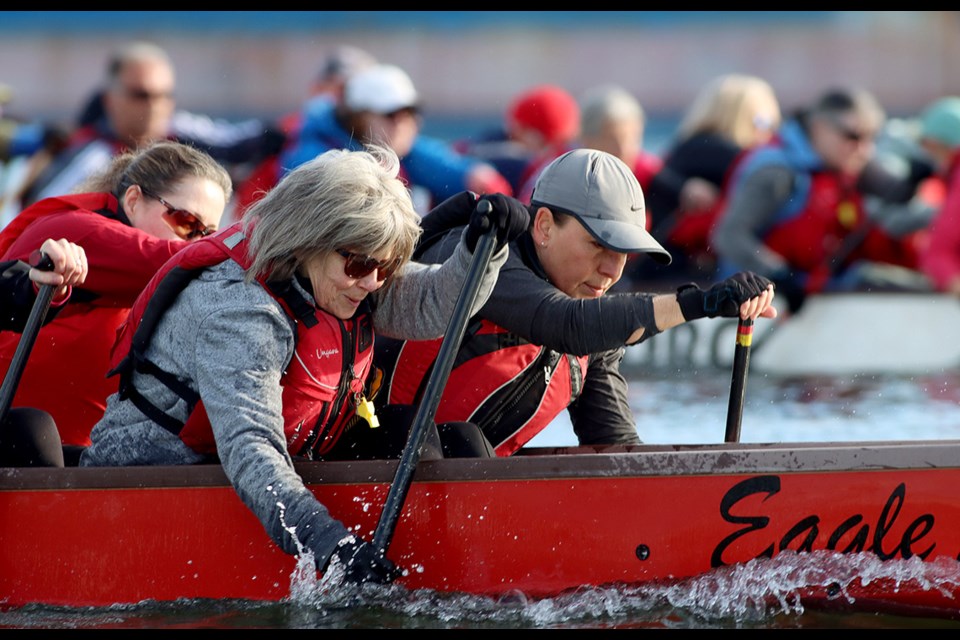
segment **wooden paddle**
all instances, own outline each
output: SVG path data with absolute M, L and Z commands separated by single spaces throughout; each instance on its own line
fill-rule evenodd
M 30 353 L 49 309 L 56 287 L 52 285 L 41 285 L 7 372 L 0 388 L 0 424 L 5 420 Z M 42 270 L 48 271 L 53 269 L 53 264 L 49 257 L 36 250 L 30 257 L 29 263 L 32 267 Z
M 749 319 L 739 319 L 737 331 L 730 397 L 729 401 L 725 437 L 725 442 L 739 442 L 747 373 L 748 371 L 754 321 Z
M 472 260 L 457 302 L 440 346 L 437 359 L 412 424 L 410 432 L 373 538 L 373 544 L 385 554 L 391 541 L 417 465 L 428 430 L 433 423 L 441 396 L 464 335 L 470 312 L 476 300 L 484 273 L 494 252 L 496 229 L 492 228 L 478 239 Z M 492 212 L 492 205 L 483 199 L 476 207 L 485 207 L 487 215 Z

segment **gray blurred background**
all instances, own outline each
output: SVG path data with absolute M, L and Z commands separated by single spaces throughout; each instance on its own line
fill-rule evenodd
M 15 95 L 6 112 L 14 116 L 70 121 L 104 77 L 107 57 L 118 44 L 134 39 L 149 39 L 169 50 L 176 66 L 178 107 L 226 118 L 275 117 L 298 108 L 327 51 L 337 44 L 354 44 L 406 69 L 424 98 L 424 132 L 446 137 L 469 133 L 466 128 L 497 122 L 513 95 L 539 82 L 557 83 L 576 95 L 595 84 L 615 82 L 634 92 L 648 112 L 648 146 L 655 145 L 705 82 L 718 74 L 737 71 L 762 76 L 773 84 L 785 111 L 811 99 L 821 90 L 834 85 L 858 85 L 873 91 L 892 116 L 911 116 L 932 99 L 960 91 L 960 11 L 650 11 L 546 12 L 524 11 L 468 12 L 373 11 L 369 12 L 250 12 L 176 11 L 110 12 L 0 11 L 0 82 L 12 86 Z

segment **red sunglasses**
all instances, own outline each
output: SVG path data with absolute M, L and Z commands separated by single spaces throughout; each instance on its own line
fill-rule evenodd
M 395 258 L 387 261 L 380 261 L 372 257 L 360 254 L 353 253 L 343 249 L 337 249 L 336 252 L 345 259 L 344 268 L 344 273 L 349 277 L 355 279 L 360 279 L 366 277 L 375 270 L 377 271 L 377 278 L 378 282 L 382 282 L 389 278 L 400 267 L 400 260 Z
M 184 239 L 190 240 L 213 234 L 215 230 L 204 225 L 194 213 L 174 207 L 158 195 L 140 186 L 140 190 L 145 195 L 156 200 L 165 207 L 165 221 L 178 236 Z

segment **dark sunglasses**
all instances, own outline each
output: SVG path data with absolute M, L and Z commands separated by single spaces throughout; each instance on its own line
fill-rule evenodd
M 857 143 L 872 138 L 872 134 L 859 131 L 849 127 L 843 123 L 837 120 L 831 120 L 831 126 L 846 140 Z
M 170 92 L 151 92 L 141 88 L 123 87 L 124 91 L 129 99 L 141 102 L 146 102 L 156 100 L 168 100 L 173 98 L 173 94 Z
M 404 107 L 382 115 L 386 118 L 394 121 L 407 116 L 414 118 L 419 118 L 419 110 L 415 107 Z
M 378 282 L 382 282 L 389 278 L 400 267 L 400 260 L 395 258 L 387 261 L 381 261 L 369 256 L 353 253 L 340 248 L 335 251 L 345 259 L 344 268 L 344 273 L 349 277 L 355 279 L 361 279 L 367 276 L 375 270 L 377 271 L 377 278 Z
M 156 200 L 165 207 L 164 220 L 179 237 L 190 240 L 213 234 L 215 230 L 204 225 L 194 213 L 174 207 L 158 195 L 140 186 L 140 190 L 145 195 Z

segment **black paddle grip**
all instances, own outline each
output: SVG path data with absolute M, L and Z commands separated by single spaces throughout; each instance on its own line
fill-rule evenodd
M 33 250 L 28 259 L 28 264 L 32 267 L 42 271 L 51 271 L 55 268 L 53 262 L 49 255 L 39 250 Z

